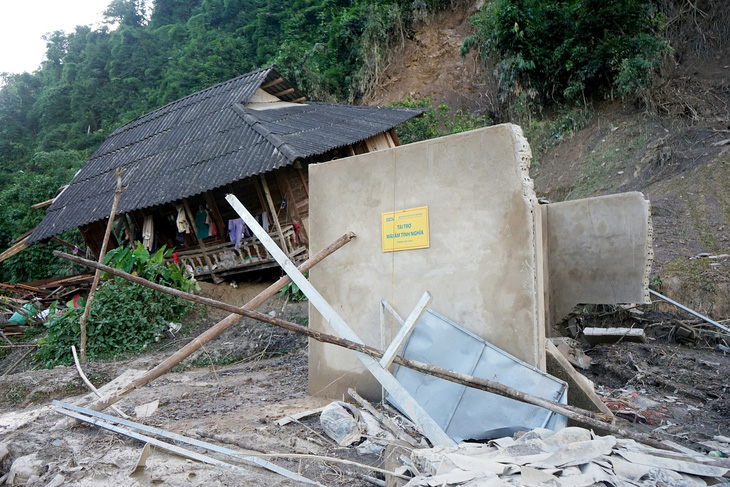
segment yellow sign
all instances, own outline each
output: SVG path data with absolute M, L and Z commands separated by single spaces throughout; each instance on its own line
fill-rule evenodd
M 428 209 L 427 205 L 422 207 L 414 208 L 385 213 L 382 214 L 382 248 L 383 252 L 387 252 L 426 248 L 430 247 L 429 238 L 429 230 Z

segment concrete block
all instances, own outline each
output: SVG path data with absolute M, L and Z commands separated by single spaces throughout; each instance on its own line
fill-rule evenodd
M 381 343 L 379 302 L 386 299 L 400 315 L 407 317 L 425 290 L 433 294 L 431 309 L 531 365 L 545 370 L 542 260 L 540 222 L 536 221 L 537 203 L 529 173 L 530 149 L 518 126 L 506 124 L 310 166 L 310 248 L 316 252 L 346 232 L 353 231 L 358 237 L 310 271 L 311 282 L 366 344 L 385 348 L 400 327 L 388 320 L 385 331 L 386 343 Z M 367 399 L 378 399 L 381 387 L 349 351 L 310 341 L 309 393 L 340 399 L 348 387 L 355 387 Z M 428 206 L 430 247 L 421 249 L 390 252 L 382 251 L 381 216 L 385 212 Z M 317 330 L 333 332 L 319 314 L 310 306 L 310 326 Z

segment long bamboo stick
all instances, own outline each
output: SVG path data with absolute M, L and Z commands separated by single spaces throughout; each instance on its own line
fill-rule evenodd
M 87 356 L 86 343 L 87 345 L 87 332 L 86 325 L 91 309 L 92 302 L 100 279 L 100 271 L 97 270 L 87 299 L 85 308 L 80 320 L 80 348 L 81 362 L 86 362 Z M 114 195 L 113 203 L 98 258 L 100 264 L 103 262 L 116 213 L 120 197 L 124 189 L 122 189 L 122 180 L 121 176 L 123 171 L 119 166 L 116 170 L 116 189 Z
M 585 425 L 600 429 L 662 449 L 673 449 L 668 446 L 653 439 L 647 435 L 626 430 L 609 422 L 605 415 L 558 403 L 531 395 L 488 379 L 467 375 L 440 367 L 397 356 L 392 362 L 422 373 L 540 407 L 549 410 Z M 220 309 L 306 335 L 313 339 L 370 355 L 377 359 L 382 358 L 383 352 L 373 347 L 316 331 L 306 327 L 251 310 L 195 295 L 157 284 L 110 267 L 56 250 L 53 255 L 73 261 L 86 266 L 96 268 L 150 288 L 188 300 Z M 130 389 L 91 406 L 90 409 L 101 411 L 133 389 Z
M 126 386 L 116 395 L 111 398 L 104 399 L 105 401 L 114 400 L 105 405 L 102 410 L 117 401 L 136 388 L 141 387 L 165 374 L 204 345 L 240 320 L 242 316 L 240 312 L 234 312 L 197 337 L 189 343 L 152 369 Z M 301 272 L 305 272 L 355 238 L 355 233 L 347 233 L 328 246 L 316 253 L 298 267 Z M 291 280 L 286 274 L 252 299 L 240 309 L 252 310 L 258 307 L 288 284 Z M 85 262 L 75 261 L 76 257 L 58 252 L 60 257 L 74 257 L 72 261 L 85 265 L 86 259 L 80 259 Z M 142 281 L 138 283 L 145 285 Z M 160 286 L 166 289 L 173 289 Z M 232 307 L 237 310 L 240 308 Z M 204 302 L 196 301 L 205 304 Z

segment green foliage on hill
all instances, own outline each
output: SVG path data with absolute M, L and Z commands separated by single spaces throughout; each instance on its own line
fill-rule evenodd
M 463 41 L 462 54 L 476 47 L 484 58 L 496 63 L 502 100 L 511 110 L 536 111 L 549 103 L 578 102 L 585 105 L 592 98 L 636 95 L 651 85 L 665 53 L 669 50 L 667 41 L 661 37 L 666 24 L 666 17 L 658 11 L 652 2 L 645 0 L 493 0 L 470 20 L 476 32 Z

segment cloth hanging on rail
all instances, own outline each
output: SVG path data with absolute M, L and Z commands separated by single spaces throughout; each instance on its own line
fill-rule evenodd
M 234 249 L 238 249 L 240 245 L 244 224 L 243 219 L 239 218 L 237 219 L 232 219 L 228 221 L 228 236 L 230 241 L 234 242 Z
M 215 221 L 211 218 L 210 214 L 211 213 L 206 211 L 206 218 L 205 223 L 208 225 L 209 229 L 209 235 L 210 237 L 214 237 L 218 235 L 217 228 Z
M 148 250 L 151 250 L 154 242 L 154 221 L 152 215 L 149 215 L 144 218 L 142 235 L 143 237 L 143 247 Z
M 196 225 L 197 231 L 197 239 L 201 240 L 209 237 L 209 227 L 206 223 L 207 217 L 207 212 L 201 209 L 196 213 L 195 218 Z
M 185 210 L 183 205 L 177 205 L 177 212 L 178 212 L 176 220 L 177 228 L 179 233 L 187 233 L 187 234 L 191 233 L 191 227 L 186 215 Z

